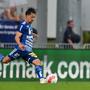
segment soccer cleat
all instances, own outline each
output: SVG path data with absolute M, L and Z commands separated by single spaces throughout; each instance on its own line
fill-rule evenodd
M 43 84 L 47 83 L 47 80 L 45 78 L 41 78 L 40 81 L 41 84 Z
M 0 56 L 0 61 L 2 61 L 4 57 L 1 53 Z

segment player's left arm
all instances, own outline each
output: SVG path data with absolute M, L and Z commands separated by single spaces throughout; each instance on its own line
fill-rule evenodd
M 34 38 L 38 38 L 38 34 L 32 33 Z
M 34 28 L 33 27 L 33 32 L 32 33 L 34 38 L 38 38 L 38 31 Z

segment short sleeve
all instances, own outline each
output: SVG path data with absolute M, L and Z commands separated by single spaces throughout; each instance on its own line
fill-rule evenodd
M 19 30 L 18 31 L 22 33 L 24 33 L 25 27 L 22 23 L 19 27 Z
M 37 29 L 33 28 L 32 27 L 33 33 L 38 34 Z

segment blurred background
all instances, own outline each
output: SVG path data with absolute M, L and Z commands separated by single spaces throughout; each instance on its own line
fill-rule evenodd
M 37 29 L 39 33 L 39 37 L 37 42 L 35 43 L 34 47 L 37 48 L 43 48 L 47 47 L 52 48 L 53 47 L 61 48 L 65 48 L 65 44 L 67 47 L 68 48 L 70 48 L 71 47 L 67 44 L 63 43 L 63 39 L 66 26 L 67 21 L 71 19 L 73 19 L 75 24 L 74 31 L 75 33 L 79 34 L 81 39 L 79 43 L 75 45 L 78 48 L 89 48 L 90 38 L 90 22 L 89 18 L 90 14 L 89 11 L 90 5 L 89 7 L 90 0 L 52 0 L 54 1 L 50 0 L 13 0 L 15 1 L 9 0 L 0 0 L 0 19 L 1 21 L 5 20 L 9 20 L 9 21 L 13 20 L 18 21 L 23 19 L 24 17 L 24 13 L 28 7 L 34 7 L 37 11 L 37 18 L 35 22 L 33 23 L 33 27 Z M 10 17 L 10 10 L 11 8 L 11 13 L 14 13 L 13 16 L 16 16 L 13 18 L 14 17 Z M 0 38 L 0 42 L 5 42 L 1 40 L 1 35 Z M 4 34 L 3 31 L 2 34 Z M 14 42 L 9 42 L 12 43 Z M 3 47 L 3 44 L 2 45 Z
M 28 7 L 34 7 L 37 11 L 37 15 L 36 19 L 33 24 L 33 28 L 37 30 L 39 35 L 39 36 L 34 44 L 34 50 L 35 52 L 43 62 L 44 68 L 44 75 L 50 74 L 55 72 L 58 76 L 59 81 L 56 85 L 51 84 L 43 85 L 43 86 L 39 84 L 39 82 L 30 79 L 37 77 L 35 75 L 35 70 L 34 66 L 29 65 L 25 63 L 20 60 L 13 62 L 4 65 L 0 63 L 0 90 L 6 90 L 7 88 L 10 90 L 14 89 L 17 90 L 45 90 L 75 90 L 89 90 L 90 86 L 90 54 L 89 56 L 90 50 L 90 0 L 0 0 L 0 53 L 6 55 L 14 48 L 16 44 L 14 39 L 15 33 L 18 29 L 19 21 L 24 20 L 25 16 L 24 14 Z M 70 28 L 74 31 L 72 36 L 71 34 L 66 37 L 65 32 L 66 31 L 68 26 L 67 25 L 69 21 L 74 21 L 74 27 Z M 70 42 L 64 42 L 64 37 L 69 38 L 72 42 L 72 46 Z M 77 41 L 73 42 L 72 38 L 76 40 Z M 10 81 L 8 82 L 1 82 L 3 81 Z

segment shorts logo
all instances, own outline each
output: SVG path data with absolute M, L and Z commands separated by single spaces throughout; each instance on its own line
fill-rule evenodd
M 33 53 L 29 53 L 30 56 L 37 58 L 37 55 L 36 54 L 32 52 Z

